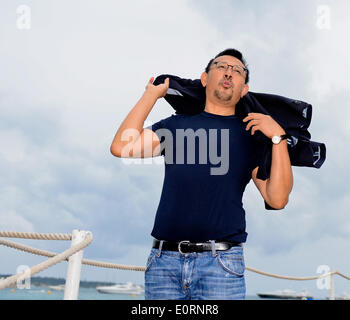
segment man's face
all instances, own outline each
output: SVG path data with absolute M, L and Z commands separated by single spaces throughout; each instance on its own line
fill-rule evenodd
M 202 86 L 206 86 L 206 94 L 207 98 L 214 102 L 231 106 L 232 105 L 236 105 L 240 99 L 242 97 L 248 92 L 249 88 L 245 81 L 246 73 L 239 72 L 232 67 L 224 68 L 217 68 L 221 61 L 231 66 L 239 66 L 245 68 L 242 62 L 236 58 L 231 56 L 225 55 L 226 56 L 221 56 L 215 59 L 212 63 L 208 74 L 204 72 L 201 77 Z

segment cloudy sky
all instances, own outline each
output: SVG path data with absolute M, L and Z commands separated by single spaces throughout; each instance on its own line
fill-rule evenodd
M 243 51 L 251 71 L 250 90 L 260 92 L 274 93 L 309 102 L 314 107 L 310 130 L 313 141 L 324 142 L 327 148 L 327 158 L 321 169 L 293 167 L 294 185 L 288 205 L 282 211 L 265 211 L 263 200 L 252 180 L 247 187 L 243 201 L 246 212 L 248 239 L 245 245 L 246 266 L 282 275 L 303 276 L 315 275 L 318 266 L 325 265 L 350 275 L 349 237 L 350 233 L 349 151 L 350 125 L 349 81 L 350 63 L 348 57 L 350 46 L 345 40 L 350 26 L 348 17 L 350 6 L 349 1 L 252 1 L 241 3 L 234 1 L 176 1 L 129 1 L 5 0 L 0 4 L 0 230 L 37 232 L 69 233 L 74 229 L 91 230 L 94 236 L 93 243 L 83 252 L 86 258 L 125 264 L 144 265 L 151 246 L 151 231 L 162 188 L 165 167 L 160 163 L 126 163 L 110 154 L 109 147 L 119 125 L 141 96 L 150 77 L 166 73 L 194 79 L 199 77 L 210 58 L 226 48 L 233 47 Z M 316 281 L 300 282 L 268 278 L 246 271 L 247 293 L 287 288 L 298 290 L 305 288 L 321 298 L 329 293 L 316 287 Z M 100 269 L 83 265 L 82 279 L 118 282 L 127 281 L 143 283 L 143 272 Z M 41 262 L 44 258 L 0 247 L 0 274 L 14 273 L 19 265 L 32 265 Z M 154 122 L 171 115 L 174 110 L 163 100 L 158 100 L 147 121 Z M 23 240 L 19 242 L 54 251 L 63 251 L 70 243 Z M 67 263 L 61 263 L 40 275 L 65 277 Z M 350 292 L 350 283 L 337 276 L 335 280 L 336 293 Z

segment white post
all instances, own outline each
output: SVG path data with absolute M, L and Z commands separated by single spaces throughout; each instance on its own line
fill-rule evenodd
M 329 300 L 335 300 L 334 285 L 334 275 L 332 272 L 330 275 L 330 295 Z
M 69 257 L 69 259 L 64 294 L 64 300 L 78 300 L 78 295 L 80 282 L 81 266 L 82 266 L 83 250 L 81 250 Z M 74 230 L 72 232 L 72 238 L 71 247 L 81 242 L 85 239 L 86 231 Z

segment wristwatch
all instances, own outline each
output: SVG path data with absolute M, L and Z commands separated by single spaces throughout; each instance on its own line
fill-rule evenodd
M 275 134 L 272 138 L 272 142 L 275 144 L 279 144 L 280 141 L 286 139 L 287 139 L 288 135 L 286 134 L 284 134 L 280 136 L 276 135 Z

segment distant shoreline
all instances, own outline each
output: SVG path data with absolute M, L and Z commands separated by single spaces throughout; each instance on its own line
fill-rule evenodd
M 31 277 L 30 279 L 31 285 L 38 287 L 45 287 L 55 285 L 65 284 L 66 280 L 64 278 L 46 277 Z M 98 286 L 114 285 L 115 283 L 110 282 L 94 281 L 87 281 L 81 280 L 80 283 L 80 287 L 87 288 L 95 288 Z M 9 277 L 12 274 L 0 274 L 0 279 Z

